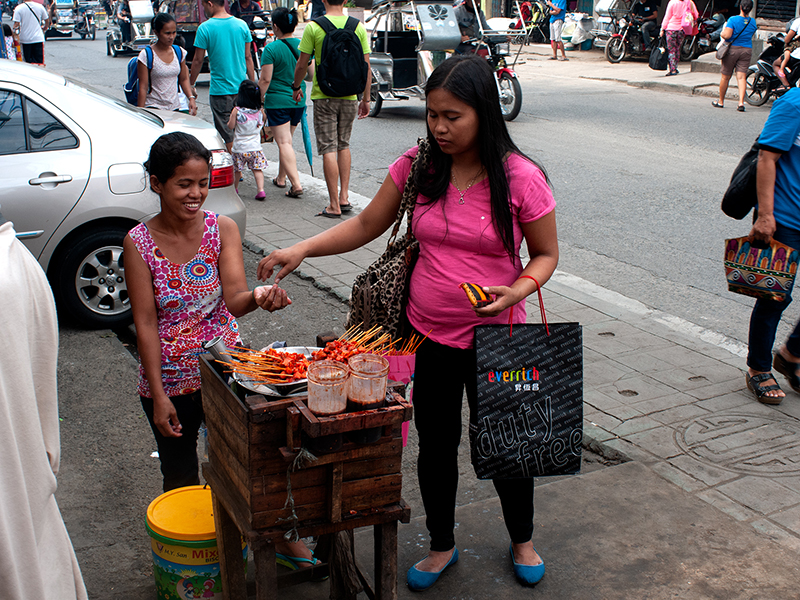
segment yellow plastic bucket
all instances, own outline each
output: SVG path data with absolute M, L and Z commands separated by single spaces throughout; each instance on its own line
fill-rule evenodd
M 180 488 L 165 493 L 153 500 L 147 510 L 146 527 L 151 539 L 151 543 L 155 582 L 158 600 L 175 600 L 187 598 L 222 599 L 222 591 L 219 560 L 213 515 L 211 492 L 209 488 L 200 485 Z M 246 564 L 248 547 L 243 543 L 243 558 Z

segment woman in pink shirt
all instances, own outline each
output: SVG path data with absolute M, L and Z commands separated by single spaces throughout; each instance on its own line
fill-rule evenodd
M 692 0 L 670 0 L 664 17 L 662 21 L 660 34 L 662 38 L 666 35 L 669 66 L 669 70 L 666 76 L 670 76 L 679 74 L 677 66 L 679 59 L 681 45 L 686 34 L 690 34 L 694 27 L 699 15 L 697 8 Z
M 359 215 L 293 247 L 273 252 L 259 264 L 258 275 L 262 280 L 271 276 L 276 265 L 283 265 L 274 281 L 278 282 L 306 258 L 351 251 L 377 238 L 394 223 L 415 154 L 423 152 L 423 163 L 412 182 L 418 194 L 411 227 L 420 245 L 420 254 L 411 276 L 407 317 L 413 328 L 421 334 L 431 333 L 417 351 L 414 399 L 415 423 L 419 438 L 418 474 L 431 542 L 429 554 L 409 569 L 406 582 L 413 591 L 430 588 L 445 569 L 459 560 L 454 537 L 455 505 L 458 476 L 457 452 L 461 436 L 461 404 L 465 388 L 472 420 L 477 399 L 473 329 L 477 324 L 508 323 L 511 312 L 514 323 L 525 323 L 524 299 L 550 278 L 558 261 L 555 203 L 548 181 L 541 168 L 519 150 L 510 137 L 502 117 L 493 72 L 484 59 L 469 54 L 450 58 L 434 70 L 426 85 L 427 143 L 406 152 L 395 162 L 374 200 Z M 533 479 L 508 479 L 494 481 L 511 541 L 510 551 L 513 572 L 521 584 L 536 584 L 544 575 L 544 563 L 533 547 Z M 472 308 L 458 285 L 463 281 L 476 282 L 494 299 L 484 308 Z M 519 253 L 524 240 L 530 259 L 524 262 Z

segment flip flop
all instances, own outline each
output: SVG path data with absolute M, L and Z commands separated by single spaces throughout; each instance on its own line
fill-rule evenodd
M 342 205 L 340 203 L 340 209 L 343 213 L 346 212 L 350 212 L 352 209 L 352 205 L 349 203 Z
M 779 373 L 785 376 L 790 386 L 795 392 L 800 393 L 800 377 L 798 377 L 798 368 L 800 367 L 797 363 L 793 363 L 784 358 L 780 353 L 776 353 L 773 362 L 773 368 Z
M 288 197 L 295 198 L 300 198 L 302 195 L 304 190 L 303 189 L 295 190 L 295 189 L 290 187 L 290 189 L 284 194 Z
M 309 559 L 301 557 L 297 557 L 289 556 L 278 553 L 276 553 L 276 563 L 295 571 L 303 567 L 299 563 L 307 563 L 312 567 L 317 565 L 321 562 L 317 558 L 313 557 Z
M 724 104 L 721 104 L 717 101 L 712 101 L 712 106 L 718 108 L 724 108 Z
M 737 111 L 740 112 L 745 112 L 745 110 L 746 110 L 744 105 L 740 105 L 737 107 Z
M 277 183 L 277 178 L 273 178 L 272 180 L 272 184 L 277 187 L 280 188 L 285 188 L 286 186 L 285 182 L 283 185 Z
M 316 214 L 315 216 L 320 216 L 329 218 L 333 219 L 337 219 L 341 218 L 341 214 L 336 214 L 327 212 L 327 207 L 320 211 L 322 212 Z
M 751 377 L 748 373 L 745 373 L 747 386 L 754 394 L 757 400 L 762 404 L 777 405 L 781 403 L 784 397 L 766 396 L 768 392 L 781 389 L 777 382 L 773 385 L 761 385 L 763 382 L 774 378 L 771 373 L 763 373 L 757 374 Z

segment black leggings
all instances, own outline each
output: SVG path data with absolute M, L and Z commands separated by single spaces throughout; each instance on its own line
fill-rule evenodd
M 433 551 L 447 551 L 454 547 L 455 508 L 458 480 L 458 448 L 462 431 L 461 414 L 462 398 L 465 386 L 470 412 L 470 420 L 475 421 L 477 389 L 475 350 L 458 349 L 425 340 L 417 351 L 416 358 L 413 399 L 415 422 L 419 438 L 418 477 Z M 513 543 L 524 543 L 532 539 L 534 506 L 533 501 L 533 479 L 517 479 L 492 480 L 500 500 L 507 529 Z
M 142 405 L 155 437 L 159 454 L 163 479 L 163 491 L 166 492 L 176 488 L 200 484 L 197 455 L 197 444 L 198 432 L 204 418 L 201 396 L 201 392 L 197 391 L 191 394 L 171 397 L 170 399 L 175 407 L 181 427 L 182 437 L 164 437 L 154 423 L 154 404 L 151 398 L 140 396 Z

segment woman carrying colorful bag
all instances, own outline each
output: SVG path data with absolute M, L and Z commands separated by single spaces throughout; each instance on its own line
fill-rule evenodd
M 430 588 L 444 571 L 459 560 L 454 538 L 455 506 L 458 481 L 458 449 L 462 431 L 461 406 L 465 387 L 472 421 L 475 417 L 477 379 L 473 329 L 480 324 L 508 324 L 510 313 L 514 324 L 526 322 L 525 299 L 549 279 L 558 264 L 555 203 L 546 175 L 539 166 L 523 154 L 511 139 L 501 114 L 492 70 L 485 60 L 472 54 L 449 58 L 434 71 L 426 84 L 427 142 L 419 150 L 421 167 L 408 176 L 419 149 L 410 149 L 395 162 L 374 200 L 356 217 L 292 247 L 273 252 L 259 263 L 258 278 L 270 278 L 276 265 L 283 265 L 274 280 L 278 282 L 306 258 L 331 255 L 353 250 L 379 237 L 394 223 L 407 185 L 418 191 L 412 219 L 413 233 L 419 243 L 419 255 L 411 274 L 406 315 L 412 327 L 421 335 L 430 334 L 417 351 L 414 391 L 414 416 L 419 439 L 418 475 L 431 541 L 429 555 L 409 569 L 406 582 L 413 591 Z M 494 479 L 510 540 L 511 567 L 518 581 L 527 585 L 536 584 L 544 575 L 544 563 L 533 547 L 533 479 Z M 477 283 L 492 300 L 487 306 L 473 308 L 459 284 L 465 281 Z M 525 264 L 518 253 L 524 240 L 530 259 Z
M 670 0 L 661 25 L 660 37 L 666 37 L 668 52 L 669 70 L 666 76 L 670 76 L 679 74 L 677 67 L 680 55 L 680 48 L 685 36 L 693 34 L 696 22 L 699 15 L 697 8 L 692 0 Z

